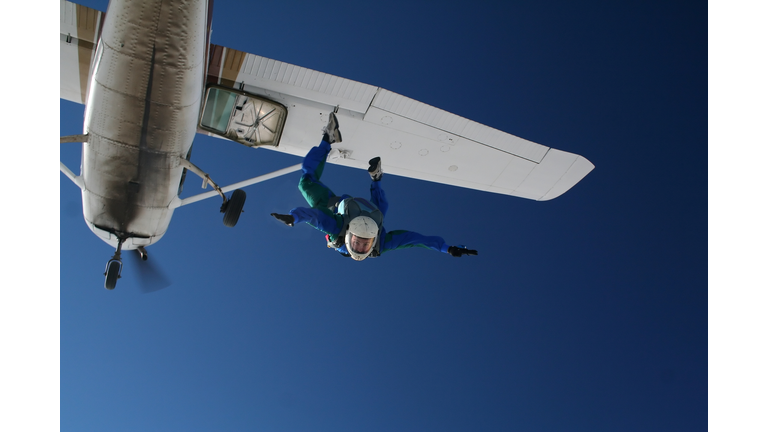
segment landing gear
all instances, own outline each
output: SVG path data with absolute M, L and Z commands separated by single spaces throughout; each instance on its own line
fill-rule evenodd
M 238 221 L 243 208 L 246 197 L 246 193 L 242 189 L 237 189 L 233 191 L 232 195 L 222 206 L 221 210 L 224 214 L 223 222 L 226 227 L 234 227 Z
M 108 290 L 113 290 L 116 285 L 117 279 L 119 279 L 122 267 L 122 262 L 118 260 L 110 260 L 107 265 L 105 273 L 105 288 Z
M 147 261 L 148 257 L 148 255 L 146 249 L 142 246 L 140 246 L 136 249 L 142 261 Z
M 105 277 L 105 285 L 104 285 L 107 290 L 112 290 L 115 288 L 117 281 L 121 276 L 122 265 L 121 256 L 121 252 L 122 244 L 124 240 L 120 239 L 118 243 L 117 249 L 115 253 L 112 258 L 108 262 L 104 273 Z
M 222 197 L 223 203 L 220 210 L 224 214 L 224 224 L 228 227 L 234 227 L 238 221 L 245 201 L 246 195 L 244 191 L 240 189 L 234 190 L 232 196 L 228 199 L 221 188 L 211 179 L 209 175 L 186 159 L 180 159 L 179 164 L 185 168 L 200 176 L 203 180 L 202 188 L 205 189 L 209 184 Z

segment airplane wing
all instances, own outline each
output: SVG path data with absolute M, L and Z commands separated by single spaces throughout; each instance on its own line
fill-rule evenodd
M 396 175 L 536 200 L 550 200 L 569 190 L 593 169 L 594 165 L 581 156 L 541 145 L 478 123 L 381 88 L 232 49 L 210 44 L 207 84 L 219 89 L 207 95 L 203 118 L 212 111 L 214 99 L 221 99 L 220 89 L 228 89 L 277 102 L 274 106 L 257 106 L 248 121 L 236 121 L 235 116 L 245 117 L 245 102 L 235 101 L 233 95 L 231 124 L 237 123 L 238 139 L 234 130 L 213 132 L 204 128 L 198 131 L 214 136 L 227 137 L 253 147 L 259 146 L 303 157 L 310 148 L 318 144 L 330 111 L 337 110 L 343 142 L 335 146 L 327 162 L 351 167 L 367 169 L 369 159 L 381 155 L 387 173 Z M 257 136 L 258 130 L 248 132 L 248 125 L 260 124 L 255 119 L 269 115 L 281 106 L 287 111 L 281 120 L 275 120 L 272 128 L 263 124 L 262 132 L 274 132 L 263 141 L 243 139 L 243 134 Z M 272 130 L 280 127 L 280 121 L 284 124 L 283 132 Z
M 381 88 L 232 49 L 210 44 L 206 82 L 211 86 L 207 91 L 199 132 L 233 140 L 252 147 L 263 147 L 303 157 L 310 148 L 317 145 L 330 111 L 337 110 L 344 141 L 335 147 L 328 162 L 358 168 L 366 169 L 370 158 L 382 156 L 386 173 L 468 188 L 538 200 L 553 199 L 571 188 L 595 167 L 584 157 L 537 144 Z M 105 13 L 64 0 L 60 0 L 61 9 L 60 98 L 85 104 L 89 75 Z M 251 101 L 245 94 L 264 98 Z
M 76 4 L 65 0 L 61 0 L 60 5 L 61 9 L 60 40 L 60 98 L 81 104 L 85 104 L 89 74 L 93 56 L 103 20 L 104 13 L 100 11 Z

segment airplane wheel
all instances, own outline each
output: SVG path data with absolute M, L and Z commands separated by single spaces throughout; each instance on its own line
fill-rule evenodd
M 119 261 L 114 260 L 109 262 L 106 273 L 105 284 L 105 288 L 108 290 L 112 290 L 115 288 L 117 280 L 119 277 L 121 265 Z
M 246 193 L 242 190 L 236 188 L 228 201 L 223 221 L 225 226 L 230 227 L 234 227 L 238 221 L 243 208 L 246 197 Z

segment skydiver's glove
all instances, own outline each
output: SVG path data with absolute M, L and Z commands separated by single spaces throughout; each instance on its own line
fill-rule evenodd
M 271 213 L 271 215 L 280 221 L 289 226 L 292 227 L 294 226 L 295 218 L 291 215 L 290 214 L 286 215 L 274 213 Z
M 478 252 L 475 250 L 471 250 L 463 247 L 451 246 L 448 248 L 448 252 L 451 256 L 456 257 L 460 257 L 463 255 L 478 255 Z

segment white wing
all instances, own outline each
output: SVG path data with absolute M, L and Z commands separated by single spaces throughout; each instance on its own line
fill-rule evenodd
M 211 44 L 209 55 L 208 82 L 270 99 L 284 105 L 288 111 L 283 132 L 276 150 L 301 156 L 318 143 L 329 112 L 337 107 L 343 142 L 334 146 L 329 162 L 357 168 L 367 168 L 369 159 L 380 155 L 386 173 L 474 189 L 538 200 L 549 200 L 564 193 L 586 176 L 595 167 L 581 156 L 540 145 L 380 88 L 274 60 Z

